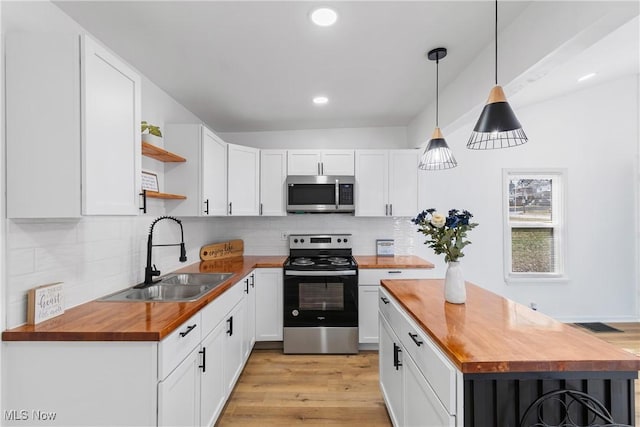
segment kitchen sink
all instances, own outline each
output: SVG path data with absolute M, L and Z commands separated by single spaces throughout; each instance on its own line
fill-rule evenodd
M 134 287 L 126 289 L 99 299 L 99 301 L 118 301 L 129 302 L 136 301 L 143 302 L 147 301 L 160 302 L 176 302 L 195 301 L 217 287 L 233 275 L 233 273 L 182 273 L 180 274 L 171 274 L 162 278 L 157 282 L 147 287 L 137 289 Z

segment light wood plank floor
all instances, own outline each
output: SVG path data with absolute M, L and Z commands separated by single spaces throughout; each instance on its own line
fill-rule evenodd
M 378 385 L 378 352 L 362 352 L 357 355 L 283 355 L 281 350 L 254 350 L 216 426 L 220 427 L 267 426 L 290 426 L 303 425 L 307 427 L 324 426 L 391 426 Z M 625 333 L 593 333 L 581 328 L 597 337 L 636 354 L 640 355 L 640 323 L 610 323 Z M 636 380 L 636 425 L 640 426 L 640 381 Z

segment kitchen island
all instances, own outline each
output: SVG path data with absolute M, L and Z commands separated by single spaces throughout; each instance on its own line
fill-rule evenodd
M 618 424 L 634 424 L 634 381 L 640 369 L 640 358 L 611 345 L 575 328 L 467 282 L 467 300 L 465 304 L 451 304 L 444 301 L 443 279 L 422 280 L 383 280 L 380 296 L 380 380 L 387 407 L 396 425 L 412 425 L 420 419 L 420 425 L 483 426 L 518 426 L 528 407 L 544 394 L 558 390 L 574 390 L 587 394 L 603 404 Z M 533 424 L 533 419 L 557 425 L 564 415 L 548 408 L 542 416 L 534 408 L 525 426 Z M 586 415 L 580 412 L 573 421 L 583 422 Z M 561 396 L 567 403 L 571 396 Z M 572 411 L 580 405 L 574 402 Z

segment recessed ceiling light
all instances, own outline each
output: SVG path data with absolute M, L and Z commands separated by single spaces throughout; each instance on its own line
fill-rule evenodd
M 577 82 L 582 82 L 591 78 L 595 76 L 597 74 L 595 73 L 590 73 L 578 78 Z
M 332 9 L 328 8 L 319 8 L 312 11 L 310 16 L 313 23 L 319 26 L 325 27 L 333 25 L 337 20 L 338 16 L 336 12 Z
M 328 103 L 329 99 L 325 96 L 317 96 L 313 98 L 313 103 L 317 105 L 323 105 Z

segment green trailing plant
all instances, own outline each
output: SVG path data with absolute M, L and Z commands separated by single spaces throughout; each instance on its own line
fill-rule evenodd
M 162 134 L 159 126 L 151 125 L 153 124 L 148 124 L 147 121 L 142 121 L 141 124 L 141 133 L 145 133 L 146 132 L 150 134 L 158 137 L 162 137 Z

